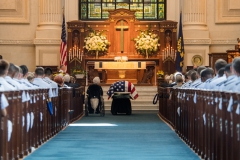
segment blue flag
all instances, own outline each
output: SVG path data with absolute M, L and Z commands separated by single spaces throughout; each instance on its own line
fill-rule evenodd
M 184 41 L 183 37 L 182 24 L 182 13 L 180 13 L 179 31 L 178 33 L 177 48 L 176 63 L 176 70 L 180 72 L 182 72 L 182 68 L 184 64 Z

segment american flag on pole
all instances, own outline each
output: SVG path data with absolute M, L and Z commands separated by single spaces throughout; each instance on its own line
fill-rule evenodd
M 62 29 L 61 38 L 60 53 L 60 63 L 61 65 L 65 65 L 66 67 L 67 63 L 67 47 L 66 36 L 65 21 L 65 17 L 63 13 Z
M 108 100 L 114 93 L 115 92 L 130 92 L 130 94 L 133 99 L 137 99 L 138 98 L 138 94 L 134 86 L 131 82 L 127 81 L 118 81 L 114 83 L 110 86 L 110 87 L 107 93 L 108 97 L 109 95 Z

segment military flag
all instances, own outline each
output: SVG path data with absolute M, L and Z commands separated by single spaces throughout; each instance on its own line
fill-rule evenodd
M 184 41 L 183 37 L 182 24 L 182 13 L 180 13 L 179 31 L 178 33 L 177 48 L 176 63 L 176 70 L 180 72 L 182 72 L 182 68 L 184 64 Z

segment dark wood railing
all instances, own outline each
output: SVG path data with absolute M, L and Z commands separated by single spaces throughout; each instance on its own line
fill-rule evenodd
M 22 91 L 0 92 L 0 97 L 3 93 L 5 95 L 8 101 L 9 105 L 6 109 L 8 113 L 6 117 L 1 117 L 0 129 L 0 159 L 3 160 L 18 159 L 22 158 L 32 152 L 32 147 L 37 148 L 42 144 L 55 135 L 59 132 L 70 123 L 80 118 L 83 114 L 83 99 L 84 87 L 80 87 L 75 89 L 75 96 L 73 97 L 73 88 L 63 88 L 59 89 L 59 96 L 51 99 L 53 108 L 53 115 L 50 114 L 47 108 L 48 89 L 42 89 L 34 90 Z M 30 100 L 22 103 L 22 97 L 23 93 L 30 96 Z
M 240 116 L 237 112 L 240 108 L 237 107 L 240 106 L 240 93 L 213 91 L 202 90 L 182 89 L 164 88 L 160 87 L 158 88 L 159 96 L 159 115 L 168 123 L 174 128 L 179 137 L 183 139 L 199 156 L 204 159 L 215 160 L 233 160 L 240 159 Z M 230 111 L 229 108 L 233 108 Z

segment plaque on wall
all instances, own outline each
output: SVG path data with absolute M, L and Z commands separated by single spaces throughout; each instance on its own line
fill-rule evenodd
M 198 55 L 196 55 L 192 57 L 192 62 L 193 66 L 201 66 L 203 64 L 203 60 L 202 56 Z

